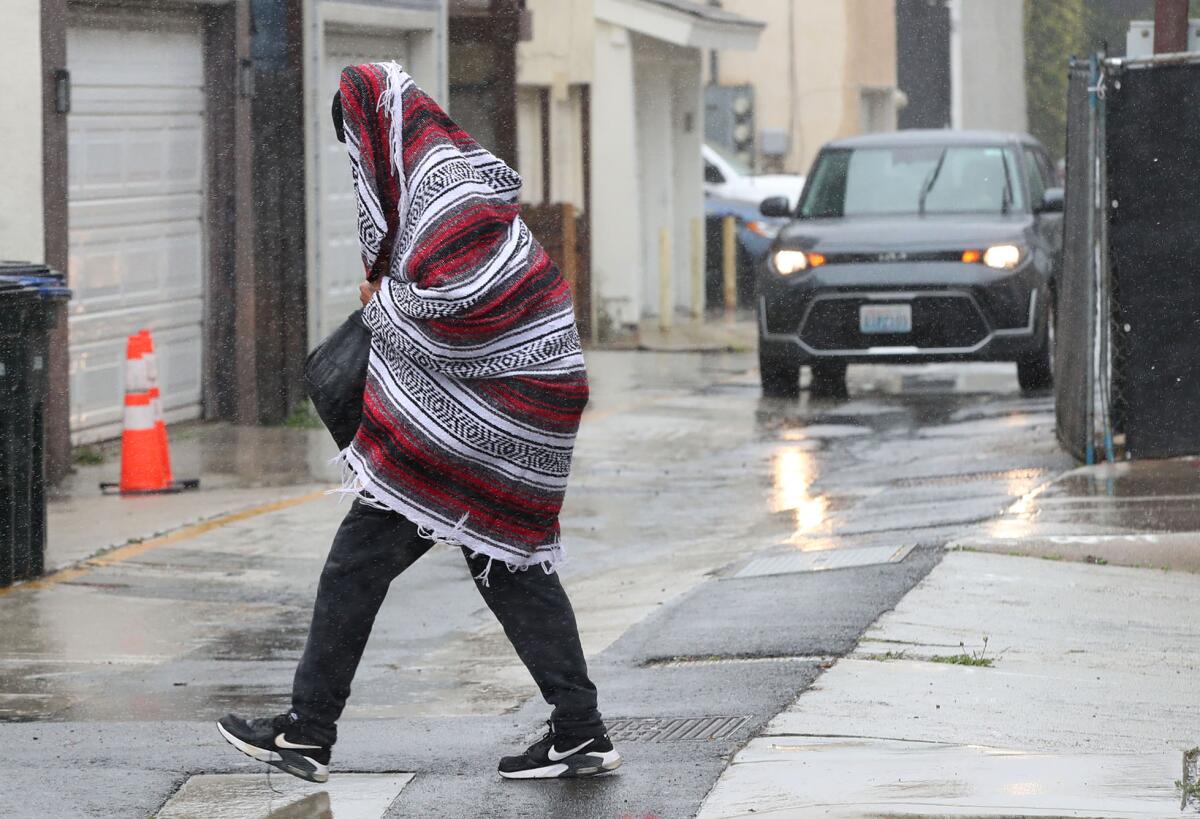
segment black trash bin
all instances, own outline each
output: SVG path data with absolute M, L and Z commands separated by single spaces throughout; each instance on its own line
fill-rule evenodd
M 48 391 L 49 337 L 59 307 L 70 295 L 60 275 L 43 266 L 0 262 L 0 359 L 5 369 L 0 381 L 0 447 L 3 451 L 0 461 L 0 587 L 43 574 L 46 533 L 44 462 L 45 442 L 44 409 Z

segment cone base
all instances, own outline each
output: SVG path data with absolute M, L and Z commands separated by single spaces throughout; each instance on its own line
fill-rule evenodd
M 176 494 L 186 491 L 200 489 L 200 479 L 188 479 L 181 481 L 173 482 L 161 488 L 153 489 L 121 489 L 121 484 L 103 482 L 99 484 L 102 493 L 108 495 L 135 496 L 170 494 Z

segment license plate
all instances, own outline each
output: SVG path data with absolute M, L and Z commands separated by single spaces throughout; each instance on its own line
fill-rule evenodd
M 864 305 L 860 307 L 860 331 L 864 334 L 903 334 L 912 332 L 912 305 L 902 304 L 900 305 Z

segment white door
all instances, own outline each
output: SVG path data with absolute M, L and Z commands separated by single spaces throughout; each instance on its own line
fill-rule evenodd
M 314 347 L 360 306 L 358 288 L 365 277 L 358 241 L 356 206 L 345 145 L 337 141 L 328 112 L 334 95 L 339 86 L 342 69 L 350 65 L 394 60 L 404 65 L 410 52 L 408 35 L 404 32 L 382 33 L 329 29 L 325 37 L 325 50 L 317 109 L 322 116 L 317 125 L 318 134 L 317 251 L 313 308 L 316 314 L 316 334 L 308 340 Z
M 144 327 L 152 331 L 157 350 L 160 387 L 168 420 L 200 417 L 205 278 L 204 223 L 204 93 L 202 44 L 197 22 L 182 17 L 139 27 L 133 17 L 112 18 L 95 18 L 68 30 L 68 64 L 73 84 L 73 103 L 69 121 L 69 275 L 74 294 L 70 309 L 71 427 L 76 441 L 95 440 L 118 435 L 122 423 L 125 338 Z

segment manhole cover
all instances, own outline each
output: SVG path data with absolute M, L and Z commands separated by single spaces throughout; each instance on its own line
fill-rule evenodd
M 331 819 L 380 819 L 414 776 L 410 773 L 374 774 L 335 774 L 328 783 L 320 785 L 307 783 L 282 773 L 272 775 L 269 784 L 266 773 L 243 775 L 199 775 L 190 777 L 157 815 L 157 819 Z
M 795 552 L 769 557 L 754 559 L 733 576 L 739 578 L 822 571 L 900 562 L 913 550 L 914 544 L 896 547 L 891 545 L 850 549 L 835 549 L 805 552 Z
M 608 723 L 609 735 L 613 741 L 642 742 L 699 741 L 719 740 L 731 737 L 753 720 L 751 715 L 737 716 L 714 716 L 683 718 L 638 718 L 614 720 Z

